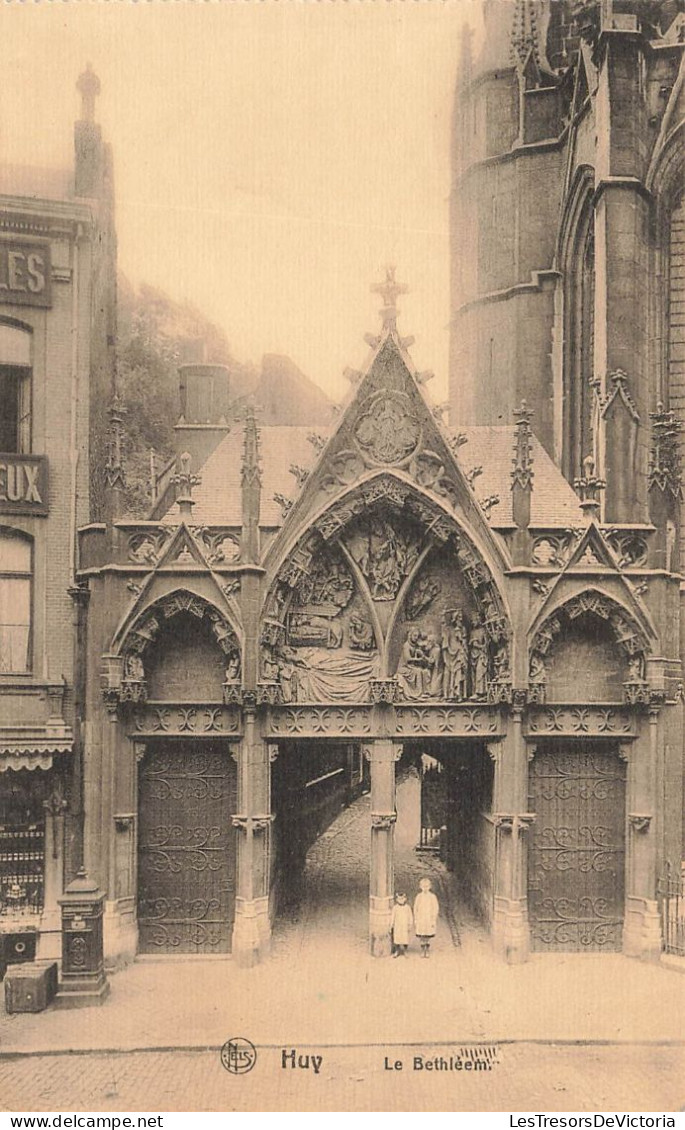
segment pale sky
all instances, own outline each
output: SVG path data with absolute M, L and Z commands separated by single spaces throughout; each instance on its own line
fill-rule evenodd
M 221 3 L 155 2 L 0 4 L 0 152 L 10 164 L 69 165 L 72 159 L 72 123 L 78 111 L 77 76 L 89 60 L 103 84 L 96 113 L 114 153 L 120 267 L 131 280 L 159 286 L 173 298 L 189 300 L 225 330 L 237 358 L 258 362 L 264 352 L 285 353 L 336 399 L 348 390 L 341 370 L 361 365 L 367 353 L 362 334 L 377 330 L 379 298 L 368 291 L 390 262 L 411 292 L 400 300 L 400 330 L 417 338 L 412 354 L 419 368 L 436 371 L 431 393 L 439 399 L 446 394 L 449 303 L 448 228 L 450 120 L 462 22 L 477 23 L 477 0 L 225 0 Z

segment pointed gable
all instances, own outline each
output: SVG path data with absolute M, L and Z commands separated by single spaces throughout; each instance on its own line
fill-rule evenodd
M 503 552 L 492 536 L 485 516 L 456 458 L 449 438 L 427 402 L 422 388 L 427 376 L 417 372 L 407 351 L 408 341 L 400 337 L 396 327 L 396 308 L 387 304 L 381 313 L 384 323 L 381 335 L 367 338 L 373 350 L 362 374 L 355 374 L 355 384 L 334 431 L 323 445 L 314 466 L 304 480 L 301 492 L 286 517 L 279 545 L 297 535 L 312 518 L 326 509 L 353 486 L 388 472 L 439 500 L 442 506 L 458 514 L 473 530 L 479 530 L 498 556 Z

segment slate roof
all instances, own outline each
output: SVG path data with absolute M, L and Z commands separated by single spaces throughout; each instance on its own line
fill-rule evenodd
M 458 428 L 468 439 L 458 452 L 459 463 L 466 473 L 479 464 L 484 470 L 473 482 L 477 499 L 482 500 L 494 494 L 499 496 L 501 502 L 490 510 L 489 523 L 494 529 L 513 525 L 511 476 L 516 428 L 512 426 L 478 426 Z M 530 526 L 535 527 L 556 526 L 565 527 L 584 523 L 584 517 L 576 494 L 537 439 L 532 437 L 533 481 Z
M 298 426 L 262 426 L 260 430 L 262 467 L 261 527 L 281 526 L 284 522 L 281 507 L 272 499 L 275 492 L 295 500 L 299 489 L 289 468 L 294 464 L 309 469 L 314 465 L 318 453 L 307 437 L 314 431 L 325 437 L 327 429 Z M 490 511 L 489 524 L 496 529 L 513 525 L 511 498 L 511 475 L 515 433 L 515 426 L 460 428 L 468 442 L 459 449 L 459 463 L 465 472 L 480 464 L 484 471 L 474 482 L 475 495 L 481 500 L 493 494 L 499 495 L 501 502 Z M 202 481 L 193 491 L 194 501 L 193 524 L 239 526 L 241 522 L 241 492 L 240 475 L 243 445 L 243 427 L 237 424 L 217 447 L 201 469 Z M 576 495 L 535 437 L 532 444 L 534 476 L 531 509 L 531 527 L 566 527 L 583 523 L 583 515 Z M 177 524 L 178 510 L 174 504 L 161 521 L 167 524 Z
M 296 481 L 289 468 L 294 465 L 310 468 L 314 464 L 317 452 L 307 436 L 313 432 L 323 435 L 322 428 L 309 426 L 261 426 L 260 431 L 260 443 L 262 483 L 260 525 L 264 527 L 283 525 L 282 509 L 273 499 L 274 493 L 278 492 L 289 498 L 296 499 L 298 492 Z M 202 481 L 193 491 L 193 524 L 241 526 L 241 484 L 240 479 L 243 448 L 243 425 L 235 425 L 210 456 L 200 470 Z M 175 503 L 162 519 L 162 524 L 177 524 L 178 510 Z

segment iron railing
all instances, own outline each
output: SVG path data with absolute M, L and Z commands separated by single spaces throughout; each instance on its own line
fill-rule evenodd
M 419 850 L 426 851 L 431 851 L 437 854 L 440 850 L 441 832 L 440 828 L 425 827 L 421 826 Z
M 661 921 L 662 945 L 664 952 L 685 957 L 685 879 L 681 869 L 667 861 L 664 873 L 659 880 L 657 890 Z

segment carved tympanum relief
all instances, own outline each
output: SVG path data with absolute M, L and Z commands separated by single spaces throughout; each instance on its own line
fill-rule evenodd
M 338 548 L 331 545 L 301 559 L 300 570 L 286 570 L 287 578 L 296 582 L 292 586 L 281 580 L 276 584 L 268 610 L 271 618 L 266 622 L 261 641 L 261 680 L 277 689 L 271 699 L 285 703 L 302 702 L 368 701 L 370 679 L 378 674 L 378 651 L 374 628 L 363 600 L 357 591 L 351 568 Z
M 483 612 L 491 608 L 490 597 L 481 608 L 455 557 L 451 561 L 442 553 L 430 556 L 409 589 L 396 629 L 394 643 L 396 674 L 402 697 L 412 701 L 432 700 L 454 702 L 470 699 L 486 700 L 490 683 L 496 680 L 505 681 L 508 677 L 508 641 L 500 632 L 500 618 L 495 615 L 489 625 Z
M 344 537 L 346 546 L 366 579 L 372 600 L 382 602 L 395 600 L 402 584 L 418 560 L 422 537 L 419 529 L 394 516 L 390 519 L 375 513 L 354 522 Z

